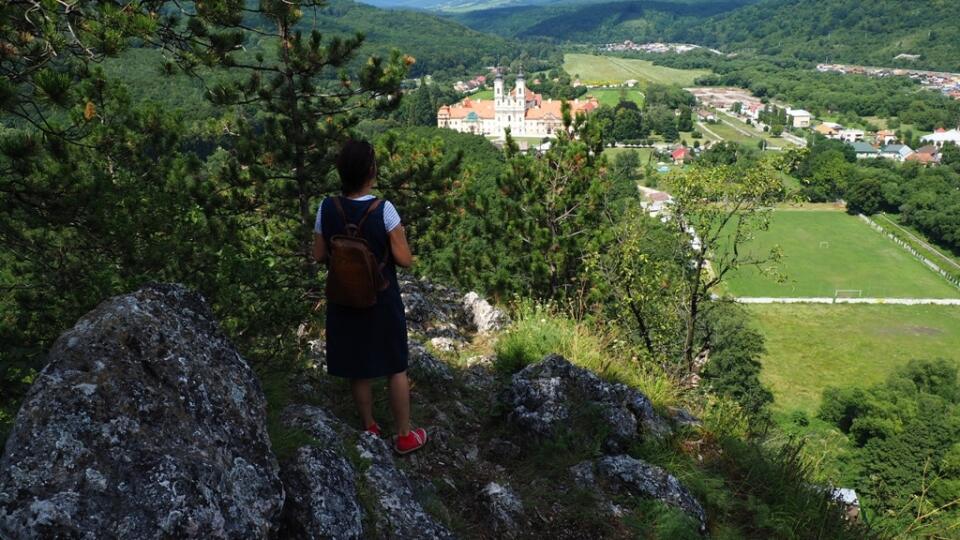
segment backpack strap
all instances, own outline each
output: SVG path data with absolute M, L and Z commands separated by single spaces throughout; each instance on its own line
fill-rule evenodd
M 364 224 L 367 219 L 382 203 L 382 199 L 375 199 L 373 203 L 369 205 L 366 211 L 359 222 L 357 224 L 357 228 L 361 231 Z
M 348 220 L 344 211 L 341 199 L 344 198 L 341 196 L 332 197 L 336 209 L 344 223 L 347 234 L 351 236 L 362 236 L 362 228 L 368 218 L 382 203 L 382 199 L 376 199 L 370 204 L 358 223 L 354 224 Z

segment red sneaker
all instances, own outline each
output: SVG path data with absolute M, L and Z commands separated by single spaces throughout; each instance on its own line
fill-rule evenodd
M 364 430 L 369 433 L 370 433 L 379 438 L 381 437 L 381 430 L 378 424 L 375 422 L 369 426 Z
M 410 431 L 407 436 L 397 436 L 394 441 L 394 448 L 397 453 L 402 455 L 411 453 L 423 447 L 427 441 L 427 432 L 422 428 L 418 428 Z

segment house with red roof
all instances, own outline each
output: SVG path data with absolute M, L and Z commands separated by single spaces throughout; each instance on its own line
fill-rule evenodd
M 685 162 L 690 160 L 692 158 L 693 154 L 692 150 L 686 147 L 682 147 L 682 146 L 672 151 L 671 156 L 674 164 L 682 166 Z

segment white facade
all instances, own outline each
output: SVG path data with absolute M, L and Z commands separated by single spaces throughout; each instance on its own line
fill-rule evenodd
M 805 110 L 799 109 L 788 109 L 786 114 L 791 120 L 792 127 L 797 128 L 808 128 L 811 126 L 813 115 Z
M 922 137 L 924 143 L 932 144 L 942 149 L 944 145 L 948 143 L 952 143 L 960 146 L 960 130 L 955 129 L 948 131 L 939 131 L 930 135 Z

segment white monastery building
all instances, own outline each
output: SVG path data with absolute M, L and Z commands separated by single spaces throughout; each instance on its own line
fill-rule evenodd
M 495 137 L 503 137 L 505 128 L 509 128 L 513 137 L 553 137 L 558 130 L 562 129 L 563 122 L 561 106 L 562 102 L 558 100 L 544 100 L 541 95 L 527 89 L 522 69 L 517 75 L 515 88 L 509 93 L 505 91 L 502 72 L 498 69 L 494 84 L 494 100 L 480 100 L 468 98 L 454 105 L 440 107 L 437 116 L 438 127 L 451 129 L 466 133 L 472 133 Z M 579 113 L 587 114 L 599 107 L 598 101 L 592 97 L 588 99 L 568 101 L 573 117 Z

